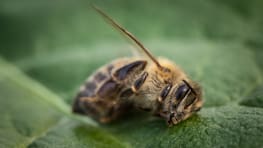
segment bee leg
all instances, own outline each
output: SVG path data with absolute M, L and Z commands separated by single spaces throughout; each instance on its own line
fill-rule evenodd
M 134 75 L 139 73 L 143 70 L 144 70 L 145 67 L 147 63 L 148 62 L 143 60 L 140 60 L 133 62 L 122 67 L 113 72 L 113 78 L 117 80 L 118 81 L 123 81 L 127 79 L 130 75 Z

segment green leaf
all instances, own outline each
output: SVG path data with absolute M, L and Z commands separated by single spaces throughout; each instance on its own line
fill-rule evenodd
M 263 105 L 263 86 L 261 86 L 256 89 L 257 90 L 252 91 L 252 93 L 246 97 L 242 100 L 241 100 L 240 104 L 243 105 L 255 107 L 261 107 L 262 109 Z
M 58 97 L 45 88 L 27 77 L 13 66 L 0 59 L 0 114 L 1 118 L 0 127 L 0 147 L 26 147 L 37 139 L 42 136 L 46 136 L 47 132 L 58 127 L 62 127 L 61 123 L 66 120 L 75 124 L 83 124 L 88 125 L 86 131 L 91 132 L 92 138 L 84 138 L 82 143 L 87 143 L 92 146 L 102 146 L 108 144 L 119 147 L 123 145 L 118 140 L 114 139 L 111 135 L 104 131 L 95 127 L 94 123 L 90 120 L 85 120 L 75 117 L 70 114 L 70 108 Z M 67 135 L 70 143 L 70 139 L 79 139 L 79 134 L 82 136 L 84 131 L 80 130 L 76 130 L 76 135 Z M 73 132 L 73 124 L 67 123 L 66 127 L 63 127 L 63 130 Z M 99 136 L 96 138 L 93 133 L 97 134 Z M 102 141 L 98 143 L 99 137 L 100 137 Z M 76 144 L 81 144 L 78 140 Z
M 198 115 L 178 125 L 168 129 L 167 126 L 162 120 L 155 118 L 147 118 L 144 116 L 133 115 L 128 117 L 120 122 L 111 124 L 103 127 L 112 133 L 123 145 L 118 146 L 133 147 L 208 147 L 261 147 L 263 138 L 262 136 L 263 124 L 262 126 L 263 119 L 262 117 L 263 113 L 262 109 L 256 109 L 247 107 L 227 106 L 226 107 L 212 108 L 205 109 Z M 111 136 L 102 134 L 95 129 L 90 129 L 88 125 L 83 125 L 65 121 L 57 127 L 48 132 L 45 137 L 40 138 L 31 145 L 33 147 L 53 147 L 57 146 L 66 147 L 83 147 L 92 146 L 93 142 L 92 140 L 102 144 L 96 146 L 103 147 L 112 147 L 117 146 L 104 139 L 104 137 L 112 138 Z M 106 143 L 108 145 L 102 145 Z
M 143 116 L 140 118 L 136 115 L 127 118 L 126 120 L 116 124 L 110 125 L 105 127 L 123 141 L 127 141 L 131 142 L 133 147 L 208 147 L 258 147 L 262 146 L 263 137 L 262 136 L 263 124 L 259 124 L 263 122 L 262 114 L 263 116 L 263 110 L 254 108 L 234 106 L 228 106 L 213 108 L 206 108 L 201 111 L 199 115 L 195 116 L 184 122 L 171 128 L 167 128 L 167 127 L 162 120 L 152 118 L 150 119 Z
M 54 95 L 48 91 L 37 84 L 23 75 L 23 74 L 15 69 L 7 63 L 0 60 L 0 113 L 1 117 L 0 128 L 0 147 L 24 147 L 46 132 L 48 129 L 58 122 L 62 116 L 62 112 L 59 110 L 68 110 L 64 103 L 59 100 L 57 96 Z
M 30 148 L 41 147 L 73 147 L 83 148 L 90 147 L 106 147 L 104 148 L 110 147 L 114 148 L 119 147 L 126 147 L 128 146 L 126 142 L 122 141 L 121 141 L 112 135 L 102 130 L 102 129 L 87 125 L 79 122 L 66 120 L 63 120 L 63 121 L 46 133 L 46 135 L 33 142 L 33 143 L 29 145 Z

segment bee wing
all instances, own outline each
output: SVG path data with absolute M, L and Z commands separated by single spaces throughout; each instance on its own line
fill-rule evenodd
M 142 43 L 131 33 L 125 29 L 121 26 L 109 16 L 100 9 L 97 7 L 93 5 L 91 5 L 105 20 L 119 32 L 130 42 L 138 49 L 140 55 L 146 55 L 151 61 L 155 63 L 158 68 L 163 69 L 163 68 L 160 64 L 156 59 Z

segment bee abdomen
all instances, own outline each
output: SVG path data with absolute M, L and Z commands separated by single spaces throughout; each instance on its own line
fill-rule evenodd
M 125 99 L 131 97 L 134 93 L 130 87 L 129 89 L 127 89 L 122 92 L 121 91 L 120 97 L 121 99 Z
M 110 64 L 104 66 L 99 69 L 89 77 L 85 83 L 81 88 L 78 94 L 75 99 L 73 106 L 73 112 L 81 114 L 85 114 L 90 116 L 100 121 L 106 119 L 112 120 L 118 116 L 119 114 L 127 109 L 127 105 L 129 106 L 130 102 L 126 100 L 134 95 L 134 93 L 131 88 L 131 87 L 134 82 L 141 74 L 145 68 L 147 63 L 145 60 L 137 60 L 131 59 L 125 58 L 127 59 L 119 59 L 114 61 Z M 147 76 L 136 83 L 136 88 L 141 86 Z M 125 99 L 126 101 L 122 100 Z
M 117 86 L 116 85 L 111 79 L 111 72 L 113 68 L 114 67 L 110 64 L 103 67 L 93 74 L 86 82 L 84 91 L 88 91 L 91 92 L 92 95 L 96 95 L 98 94 L 100 96 L 105 96 L 103 95 L 108 92 L 105 91 L 109 89 L 113 89 Z
M 81 99 L 84 98 L 95 96 L 95 91 L 97 87 L 97 84 L 91 81 L 88 81 L 85 85 L 81 87 L 81 89 L 78 93 L 75 99 L 73 106 L 73 112 L 81 114 L 86 114 L 86 108 L 85 108 Z
M 98 91 L 100 96 L 106 96 L 110 89 L 108 88 L 114 88 L 114 83 L 109 83 L 110 78 L 111 80 L 111 76 L 110 74 L 113 67 L 112 65 L 106 65 L 97 71 L 89 77 L 85 84 L 81 86 L 80 90 L 77 95 L 75 99 L 75 101 L 73 105 L 73 112 L 75 112 L 81 114 L 86 114 L 87 112 L 91 113 L 91 109 L 95 108 L 90 106 L 95 104 L 88 103 L 90 104 L 88 106 L 83 104 L 88 104 L 82 100 L 84 100 L 87 98 L 91 99 L 88 101 L 92 101 L 92 99 L 95 103 L 99 98 L 98 96 L 97 98 Z
M 120 85 L 115 82 L 114 80 L 110 79 L 108 80 L 100 86 L 100 87 L 97 91 L 97 95 L 101 98 L 111 98 L 115 96 L 116 96 L 116 95 L 120 89 Z
M 95 82 L 87 82 L 84 86 L 84 88 L 81 92 L 80 90 L 80 95 L 83 97 L 93 96 L 94 94 L 95 89 L 96 91 L 97 85 Z
M 100 72 L 98 72 L 94 75 L 93 80 L 94 81 L 97 83 L 99 83 L 103 81 L 104 81 L 109 77 L 107 73 L 105 73 L 98 71 Z

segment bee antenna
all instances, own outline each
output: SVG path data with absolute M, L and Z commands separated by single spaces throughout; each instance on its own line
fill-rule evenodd
M 136 40 L 136 37 L 131 33 L 125 29 L 116 22 L 109 16 L 100 9 L 93 4 L 91 4 L 91 7 L 95 10 L 107 21 L 115 28 L 119 31 L 125 35 L 130 39 L 137 45 L 138 45 L 143 52 L 155 63 L 158 68 L 163 70 L 164 69 L 160 64 L 148 50 L 137 38 Z

